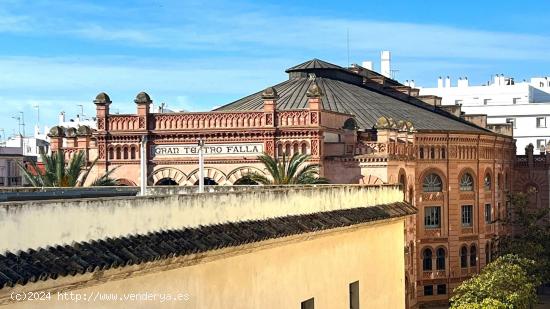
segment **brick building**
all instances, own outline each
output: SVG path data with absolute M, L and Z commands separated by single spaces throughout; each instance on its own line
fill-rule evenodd
M 290 79 L 209 112 L 197 113 L 154 113 L 150 111 L 151 97 L 142 91 L 136 98 L 137 114 L 114 115 L 109 112 L 111 102 L 107 94 L 101 92 L 94 101 L 97 111 L 97 132 L 81 126 L 78 130 L 53 127 L 50 133 L 53 150 L 60 149 L 66 138 L 66 156 L 83 149 L 90 159 L 98 157 L 98 162 L 91 174 L 99 176 L 110 168 L 118 167 L 114 175 L 124 184 L 133 185 L 140 182 L 140 144 L 146 142 L 147 181 L 149 185 L 195 185 L 198 181 L 196 143 L 199 138 L 207 144 L 205 160 L 206 183 L 214 185 L 239 184 L 240 179 L 250 171 L 266 173 L 256 156 L 264 152 L 272 156 L 299 152 L 310 154 L 313 162 L 321 164 L 321 174 L 333 183 L 400 184 L 404 192 L 404 198 L 418 208 L 418 214 L 407 221 L 405 232 L 406 276 L 407 301 L 411 307 L 419 304 L 445 302 L 453 288 L 463 280 L 476 273 L 491 259 L 492 239 L 504 231 L 496 219 L 505 215 L 506 194 L 510 189 L 515 149 L 510 124 L 492 125 L 488 130 L 484 116 L 464 116 L 458 107 L 442 107 L 440 98 L 433 96 L 419 96 L 418 90 L 356 65 L 345 68 L 315 59 L 287 69 Z

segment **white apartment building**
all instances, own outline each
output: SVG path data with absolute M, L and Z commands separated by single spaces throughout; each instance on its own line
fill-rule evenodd
M 420 95 L 434 95 L 442 97 L 442 105 L 462 105 L 462 111 L 468 114 L 487 114 L 487 123 L 491 124 L 504 123 L 513 123 L 518 155 L 523 153 L 526 146 L 531 143 L 538 149 L 545 147 L 550 141 L 550 77 L 533 78 L 529 81 L 515 82 L 514 79 L 496 74 L 486 85 L 476 86 L 471 86 L 467 78 L 459 78 L 456 84 L 452 85 L 450 77 L 438 78 L 437 88 L 429 88 L 415 87 L 420 89 Z
M 22 155 L 26 157 L 32 157 L 40 159 L 40 153 L 49 153 L 49 142 L 39 137 L 24 137 L 20 135 L 15 136 L 11 137 L 4 142 L 4 146 L 10 148 L 18 148 L 22 150 Z
M 0 187 L 7 186 L 20 186 L 25 184 L 24 179 L 22 176 L 19 164 L 23 164 L 24 160 L 23 149 L 20 147 L 0 147 Z

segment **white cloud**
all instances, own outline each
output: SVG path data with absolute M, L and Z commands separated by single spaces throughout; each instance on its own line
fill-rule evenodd
M 155 41 L 152 36 L 144 31 L 128 29 L 112 29 L 108 30 L 101 26 L 92 24 L 73 30 L 68 31 L 68 33 L 79 36 L 95 40 L 118 41 L 130 42 L 135 43 L 151 43 Z

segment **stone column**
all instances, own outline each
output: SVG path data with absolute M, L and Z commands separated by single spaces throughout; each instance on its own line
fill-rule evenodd
M 65 135 L 64 128 L 60 126 L 55 126 L 50 129 L 48 136 L 50 139 L 50 148 L 52 152 L 52 154 L 63 149 L 63 139 Z
M 133 101 L 136 103 L 137 107 L 137 114 L 139 118 L 139 129 L 142 130 L 148 130 L 149 128 L 149 118 L 150 106 L 153 101 L 151 100 L 149 95 L 145 92 L 141 92 L 135 97 L 137 98 Z
M 321 118 L 322 100 L 321 98 L 324 94 L 321 88 L 320 88 L 315 80 L 313 80 L 306 93 L 306 95 L 308 98 L 308 107 L 310 111 L 310 126 L 321 127 Z M 317 158 L 323 158 L 323 135 L 321 130 L 318 137 L 311 140 L 311 153 L 312 157 Z M 321 173 L 322 175 L 322 168 Z
M 277 91 L 272 87 L 268 87 L 262 92 L 261 96 L 263 101 L 264 107 L 264 125 L 267 127 L 273 127 L 273 128 L 277 126 L 276 112 L 277 108 L 277 100 L 279 97 Z M 276 157 L 276 137 L 274 132 L 272 139 L 270 137 L 265 143 L 265 152 L 272 157 Z
M 94 101 L 93 101 L 96 106 L 96 110 L 97 126 L 98 131 L 105 131 L 109 130 L 108 125 L 109 107 L 112 102 L 107 94 L 101 91 L 96 97 Z

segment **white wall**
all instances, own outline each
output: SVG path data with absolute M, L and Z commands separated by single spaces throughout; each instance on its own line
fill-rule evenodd
M 536 147 L 539 140 L 544 140 L 544 144 L 550 143 L 550 86 L 548 78 L 534 78 L 530 82 L 523 82 L 512 85 L 505 85 L 503 76 L 495 76 L 491 86 L 458 86 L 430 88 L 420 88 L 420 95 L 436 95 L 442 97 L 442 105 L 449 105 L 461 104 L 463 113 L 469 114 L 488 114 L 488 124 L 505 123 L 507 118 L 514 118 L 515 122 L 514 133 L 518 154 L 524 154 L 524 148 L 531 143 Z M 545 117 L 547 126 L 537 127 L 537 117 Z M 541 80 L 544 85 L 540 86 Z

